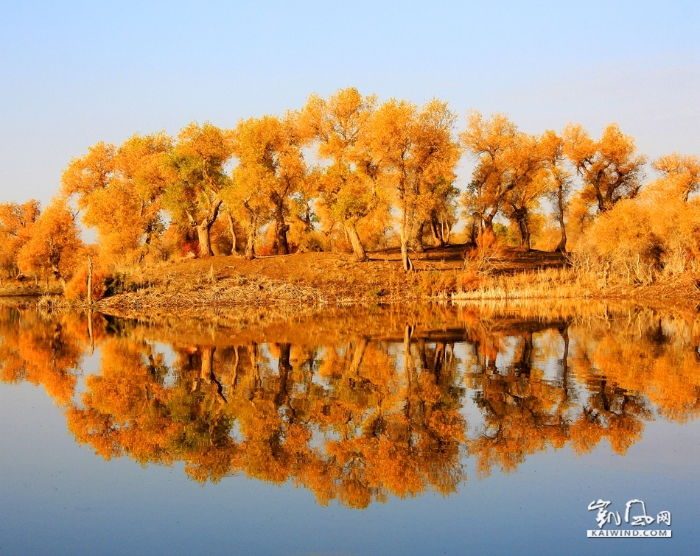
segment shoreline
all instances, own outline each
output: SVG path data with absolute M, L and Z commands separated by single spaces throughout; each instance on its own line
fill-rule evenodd
M 513 251 L 486 271 L 469 268 L 460 256 L 463 246 L 450 246 L 446 249 L 430 249 L 415 258 L 416 271 L 405 273 L 391 253 L 371 254 L 369 261 L 357 262 L 349 255 L 340 253 L 310 253 L 263 257 L 249 261 L 236 256 L 226 256 L 165 262 L 142 267 L 117 269 L 114 273 L 115 290 L 92 304 L 95 310 L 107 313 L 158 310 L 210 310 L 220 308 L 313 307 L 446 302 L 454 303 L 527 301 L 536 302 L 547 300 L 628 302 L 653 305 L 660 301 L 689 307 L 700 306 L 700 283 L 695 276 L 668 277 L 648 284 L 624 283 L 594 274 L 578 273 L 568 265 L 564 256 L 555 261 L 550 253 Z M 87 308 L 85 302 L 64 299 L 54 291 L 40 292 L 33 286 L 23 289 L 16 286 L 0 290 L 0 299 L 12 299 L 59 307 Z

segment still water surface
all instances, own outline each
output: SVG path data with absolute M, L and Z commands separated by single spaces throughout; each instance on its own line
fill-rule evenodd
M 0 554 L 625 554 L 698 553 L 700 507 L 700 319 L 697 314 L 595 304 L 539 306 L 491 306 L 335 309 L 318 313 L 276 314 L 272 311 L 205 315 L 154 315 L 142 320 L 70 314 L 44 314 L 28 308 L 0 307 Z M 623 517 L 622 527 L 606 524 L 605 529 L 624 529 L 625 502 L 643 499 L 650 517 L 663 510 L 672 512 L 672 539 L 587 539 L 586 530 L 599 528 L 588 504 L 600 498 Z

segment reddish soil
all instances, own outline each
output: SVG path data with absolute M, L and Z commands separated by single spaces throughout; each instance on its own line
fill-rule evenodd
M 213 271 L 217 279 L 229 278 L 239 275 L 259 275 L 270 279 L 293 283 L 302 283 L 319 287 L 335 282 L 346 285 L 350 279 L 360 282 L 372 282 L 375 277 L 387 281 L 393 276 L 404 276 L 399 249 L 390 249 L 368 254 L 369 262 L 357 263 L 352 255 L 343 253 L 323 253 L 311 252 L 288 255 L 275 255 L 260 257 L 250 261 L 238 256 L 223 256 L 175 261 L 144 267 L 143 274 L 146 280 L 158 281 L 165 275 L 194 278 Z M 527 252 L 516 249 L 506 249 L 503 254 L 494 264 L 499 272 L 509 273 L 565 266 L 566 257 L 559 253 L 532 251 Z M 463 245 L 451 245 L 441 248 L 428 248 L 422 253 L 410 253 L 416 271 L 447 270 L 463 270 L 467 247 Z
M 393 249 L 371 253 L 367 262 L 359 263 L 348 253 L 303 253 L 281 256 L 265 256 L 249 261 L 237 256 L 220 256 L 203 259 L 189 259 L 162 263 L 135 269 L 127 279 L 134 285 L 155 291 L 164 286 L 171 296 L 181 285 L 183 292 L 193 284 L 215 284 L 220 288 L 238 285 L 242 279 L 262 281 L 266 280 L 295 287 L 312 289 L 329 302 L 356 301 L 360 299 L 371 299 L 388 301 L 421 297 L 426 281 L 433 278 L 436 271 L 460 272 L 464 267 L 464 259 L 467 247 L 463 245 L 454 245 L 441 248 L 427 248 L 424 253 L 411 253 L 416 272 L 407 274 L 402 269 L 399 250 Z M 510 248 L 493 265 L 499 272 L 510 273 L 565 265 L 566 261 L 562 255 L 537 251 L 525 252 Z M 272 285 L 260 283 L 259 287 L 262 298 Z

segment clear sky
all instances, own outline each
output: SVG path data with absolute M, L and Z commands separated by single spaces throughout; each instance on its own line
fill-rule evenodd
M 365 1 L 341 2 L 286 1 L 226 2 L 103 2 L 94 0 L 82 2 L 0 2 L 0 201 L 38 199 L 46 203 L 59 186 L 60 174 L 71 159 L 99 140 L 119 143 L 134 133 L 164 130 L 172 134 L 192 120 L 230 127 L 242 118 L 301 107 L 309 93 L 329 94 L 342 87 L 355 86 L 364 94 L 377 93 L 382 100 L 397 96 L 421 103 L 433 97 L 447 100 L 463 121 L 467 109 L 507 113 L 523 130 L 532 133 L 561 128 L 569 121 L 582 123 L 596 137 L 607 122 L 618 121 L 623 131 L 636 137 L 640 150 L 653 158 L 674 151 L 700 155 L 700 1 L 457 2 Z

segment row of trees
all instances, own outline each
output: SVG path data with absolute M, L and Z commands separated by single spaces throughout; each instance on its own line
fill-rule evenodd
M 64 173 L 58 195 L 42 214 L 36 202 L 0 205 L 1 261 L 7 273 L 51 274 L 58 279 L 69 277 L 78 253 L 84 253 L 75 218 L 96 231 L 99 245 L 92 249 L 106 267 L 195 251 L 200 257 L 239 251 L 253 259 L 263 230 L 269 252 L 284 255 L 297 248 L 318 249 L 351 248 L 358 261 L 366 260 L 366 249 L 388 245 L 387 237 L 394 237 L 401 248 L 404 269 L 412 269 L 409 250 L 422 250 L 426 240 L 444 246 L 462 214 L 467 240 L 473 242 L 482 234 L 493 232 L 495 223 L 509 223 L 516 231 L 521 248 L 531 249 L 534 223 L 542 221 L 541 210 L 548 205 L 559 235 L 555 248 L 563 252 L 571 242 L 567 230 L 583 231 L 601 214 L 612 211 L 620 201 L 637 197 L 643 185 L 646 157 L 637 153 L 633 138 L 622 133 L 615 123 L 608 126 L 596 141 L 579 125 L 570 124 L 559 134 L 549 130 L 540 135 L 528 135 L 501 113 L 486 119 L 477 112 L 469 112 L 466 130 L 455 136 L 456 117 L 446 103 L 435 99 L 420 107 L 408 101 L 392 99 L 383 103 L 350 87 L 325 99 L 312 94 L 303 109 L 239 121 L 235 129 L 221 129 L 209 123 L 187 125 L 174 139 L 163 133 L 133 136 L 118 147 L 101 142 L 89 148 L 86 155 L 72 160 Z M 700 159 L 673 153 L 652 163 L 662 177 L 655 185 L 670 201 L 687 203 L 700 185 Z M 460 199 L 455 170 L 463 152 L 476 161 L 471 178 Z

